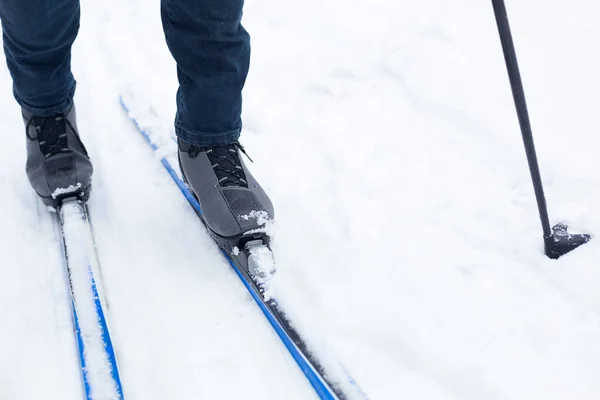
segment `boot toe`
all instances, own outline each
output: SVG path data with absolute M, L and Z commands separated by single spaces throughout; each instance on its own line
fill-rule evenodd
M 91 183 L 91 178 L 93 170 L 90 160 L 85 156 L 74 153 L 59 158 L 46 160 L 43 164 L 32 170 L 28 171 L 28 176 L 32 186 L 45 204 L 56 206 L 66 197 L 70 197 L 77 196 L 83 200 L 87 200 Z

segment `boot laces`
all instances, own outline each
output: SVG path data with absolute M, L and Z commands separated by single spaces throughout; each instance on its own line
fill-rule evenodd
M 67 126 L 75 134 L 75 130 L 69 121 L 61 114 L 53 116 L 45 117 L 32 116 L 29 120 L 26 127 L 26 132 L 28 139 L 38 142 L 41 151 L 46 159 L 58 154 L 65 153 L 70 153 L 73 151 L 68 147 L 67 134 Z M 34 128 L 36 133 L 35 137 L 31 136 L 30 131 L 30 127 Z
M 247 156 L 250 161 L 252 161 L 241 144 L 238 142 L 228 145 L 208 147 L 201 147 L 190 145 L 188 152 L 189 156 L 193 158 L 197 156 L 200 152 L 205 152 L 216 175 L 220 186 L 225 187 L 235 186 L 240 187 L 248 187 L 248 183 L 242 166 L 238 151 L 239 150 Z

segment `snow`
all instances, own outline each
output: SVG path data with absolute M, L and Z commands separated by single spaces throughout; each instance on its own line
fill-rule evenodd
M 264 281 L 270 278 L 274 273 L 276 268 L 274 262 L 273 254 L 269 248 L 263 245 L 253 246 L 249 247 L 249 267 L 251 275 L 258 279 Z
M 69 185 L 68 187 L 64 188 L 59 188 L 55 189 L 53 193 L 51 194 L 52 198 L 56 199 L 57 197 L 62 195 L 64 194 L 77 192 L 81 187 L 81 183 L 77 183 L 76 185 Z
M 555 262 L 542 256 L 541 231 L 491 5 L 473 0 L 413 2 L 405 0 L 308 0 L 303 2 L 258 0 L 246 3 L 245 23 L 253 38 L 252 67 L 244 95 L 244 129 L 242 142 L 255 163 L 248 165 L 272 199 L 276 209 L 273 248 L 278 268 L 270 288 L 304 334 L 314 339 L 313 348 L 336 355 L 371 399 L 596 399 L 600 397 L 600 293 L 599 245 L 596 240 Z M 94 188 L 89 203 L 100 263 L 104 293 L 126 399 L 242 398 L 314 399 L 314 393 L 167 175 L 121 111 L 117 97 L 134 85 L 142 88 L 157 120 L 168 128 L 173 120 L 176 76 L 161 30 L 158 0 L 83 0 L 81 30 L 73 52 L 73 69 L 79 84 L 76 97 L 80 131 L 95 165 Z M 9 72 L 0 72 L 3 154 L 1 165 L 0 262 L 0 399 L 80 399 L 81 389 L 67 287 L 49 212 L 38 202 L 26 181 L 23 125 L 11 94 Z M 529 107 L 552 223 L 566 222 L 571 230 L 596 234 L 600 222 L 597 159 L 600 149 L 596 117 L 599 76 L 597 2 L 582 0 L 547 2 L 507 2 Z
M 245 220 L 256 219 L 256 222 L 259 227 L 255 229 L 244 232 L 247 234 L 260 233 L 264 233 L 272 238 L 276 236 L 276 232 L 274 228 L 274 222 L 269 216 L 267 212 L 263 211 L 258 211 L 254 210 L 246 215 L 242 215 L 241 218 Z

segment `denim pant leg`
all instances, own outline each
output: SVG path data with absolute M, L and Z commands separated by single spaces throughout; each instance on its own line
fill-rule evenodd
M 75 89 L 75 81 L 71 71 L 71 46 L 78 34 L 80 10 L 79 0 L 0 0 L 0 17 L 2 24 L 4 47 L 7 64 L 13 79 L 13 89 L 16 100 L 25 110 L 35 115 L 47 116 L 63 112 L 71 106 Z
M 161 0 L 161 14 L 167 43 L 171 52 L 177 63 L 178 78 L 180 87 L 177 93 L 177 114 L 175 120 L 175 129 L 179 139 L 201 146 L 210 146 L 234 143 L 239 138 L 241 127 L 242 90 L 248 73 L 250 54 L 250 37 L 241 24 L 243 0 Z

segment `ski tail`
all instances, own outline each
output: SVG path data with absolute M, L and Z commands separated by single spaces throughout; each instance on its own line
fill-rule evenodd
M 71 298 L 72 311 L 82 377 L 84 395 L 86 400 L 123 400 L 123 392 L 114 348 L 112 344 L 100 289 L 97 278 L 99 274 L 98 262 L 86 205 L 76 200 L 64 200 L 56 213 L 60 234 L 65 266 Z
M 320 398 L 329 400 L 334 399 L 344 400 L 349 399 L 367 399 L 366 395 L 351 376 L 346 371 L 339 362 L 335 362 L 337 368 L 329 368 L 331 363 L 326 366 L 314 353 L 310 351 L 307 342 L 293 326 L 283 309 L 274 298 L 264 298 L 266 287 L 251 276 L 234 254 L 230 254 L 222 249 L 223 254 L 254 299 L 281 340 Z M 120 96 L 120 102 L 122 107 L 131 121 L 150 146 L 184 196 L 199 215 L 203 214 L 199 204 L 186 185 L 175 167 L 177 161 L 174 141 L 153 132 L 148 125 L 148 121 L 141 122 L 145 115 L 135 114 L 141 110 L 132 110 L 130 99 Z

